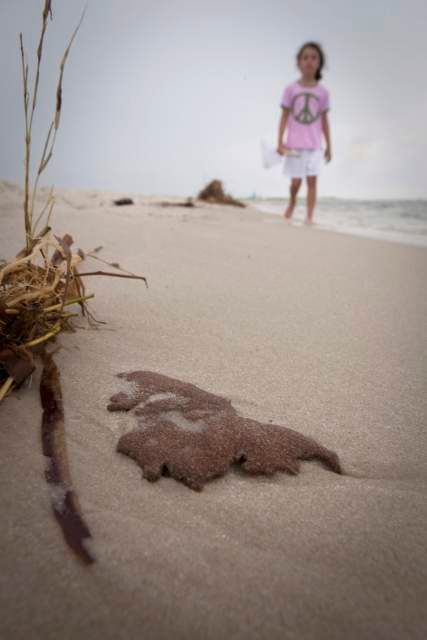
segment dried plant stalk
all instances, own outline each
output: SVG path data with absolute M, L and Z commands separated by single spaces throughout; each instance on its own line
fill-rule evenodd
M 11 376 L 9 376 L 0 389 L 0 403 L 9 391 L 13 386 L 14 382 L 14 378 Z
M 45 351 L 42 353 L 43 369 L 40 385 L 40 396 L 43 409 L 42 424 L 42 437 L 43 453 L 47 459 L 47 467 L 45 472 L 46 480 L 52 488 L 52 509 L 67 543 L 83 563 L 90 564 L 94 562 L 94 558 L 87 546 L 87 539 L 92 538 L 89 529 L 83 518 L 77 496 L 72 486 L 66 447 L 64 424 L 64 413 L 59 373 L 51 354 Z
M 29 251 L 35 229 L 33 222 L 34 208 L 40 175 L 44 171 L 52 156 L 60 121 L 62 102 L 62 85 L 65 66 L 71 47 L 84 18 L 85 9 L 71 37 L 60 63 L 60 72 L 56 92 L 56 98 L 54 118 L 50 124 L 36 176 L 30 202 L 30 173 L 33 118 L 37 102 L 42 54 L 45 35 L 49 16 L 52 20 L 52 0 L 45 0 L 42 16 L 42 27 L 37 52 L 37 64 L 32 99 L 31 114 L 29 110 L 30 95 L 29 89 L 28 66 L 25 53 L 22 33 L 20 33 L 20 44 L 22 68 L 25 126 L 25 158 L 24 165 L 25 169 L 24 192 L 24 219 L 27 251 Z

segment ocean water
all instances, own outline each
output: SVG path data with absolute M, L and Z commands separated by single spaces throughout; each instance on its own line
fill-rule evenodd
M 382 239 L 388 241 L 418 246 L 427 248 L 427 200 L 357 200 L 333 198 L 319 198 L 314 215 L 314 223 L 318 228 L 360 236 Z M 287 203 L 285 199 L 274 198 L 268 199 L 255 198 L 247 201 L 260 211 L 282 216 Z M 301 197 L 293 215 L 292 223 L 296 225 L 303 224 L 306 214 L 305 197 Z

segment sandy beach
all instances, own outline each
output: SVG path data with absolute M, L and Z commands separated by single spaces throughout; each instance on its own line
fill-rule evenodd
M 124 195 L 58 189 L 53 228 L 59 236 L 68 231 L 83 250 L 103 245 L 101 256 L 147 278 L 149 287 L 138 281 L 94 277 L 86 279 L 87 290 L 96 294 L 89 308 L 105 324 L 94 330 L 79 318 L 80 331 L 61 336 L 56 361 L 61 372 L 69 459 L 73 481 L 92 536 L 96 564 L 84 568 L 68 550 L 51 512 L 40 442 L 39 377 L 0 405 L 1 492 L 0 637 L 7 639 L 178 639 L 407 640 L 427 638 L 427 348 L 427 250 L 282 223 L 281 218 L 253 210 L 204 204 L 193 208 L 160 205 L 165 198 L 134 196 L 135 206 L 113 207 L 112 198 Z M 133 413 L 108 413 L 109 397 L 124 388 L 116 373 L 148 369 L 187 382 L 230 400 L 241 416 L 287 426 L 315 439 L 339 455 L 345 475 L 333 474 L 316 462 L 305 462 L 298 476 L 253 477 L 235 469 L 197 493 L 168 477 L 150 484 L 133 461 L 115 451 L 119 437 L 137 426 Z M 16 186 L 0 182 L 0 258 L 10 259 L 23 245 L 22 196 Z

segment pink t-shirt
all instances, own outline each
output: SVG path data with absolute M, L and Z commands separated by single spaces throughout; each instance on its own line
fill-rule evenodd
M 329 94 L 326 88 L 319 84 L 310 87 L 301 85 L 297 80 L 285 88 L 282 95 L 281 106 L 289 111 L 289 115 L 287 123 L 287 138 L 286 145 L 293 149 L 320 149 L 322 142 L 322 122 L 321 115 L 329 109 Z

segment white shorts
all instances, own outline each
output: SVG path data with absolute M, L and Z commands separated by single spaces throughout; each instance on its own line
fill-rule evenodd
M 290 156 L 286 156 L 283 165 L 283 172 L 292 178 L 304 178 L 308 176 L 317 176 L 320 172 L 320 170 L 324 163 L 324 151 L 321 149 L 295 149 L 294 151 L 298 153 L 299 157 Z

